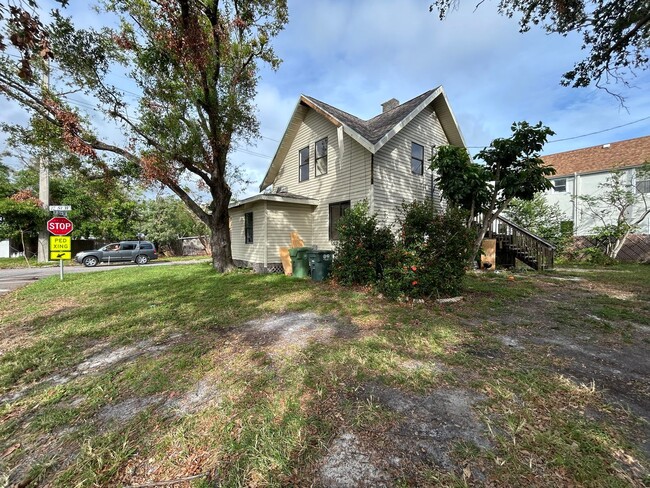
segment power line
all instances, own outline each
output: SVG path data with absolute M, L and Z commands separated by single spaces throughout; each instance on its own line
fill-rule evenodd
M 560 142 L 579 138 L 602 133 L 620 128 L 627 126 L 646 120 L 650 119 L 650 116 L 648 116 L 631 122 L 606 129 L 585 134 L 578 136 L 571 137 L 560 139 L 556 139 L 548 142 L 551 143 Z
M 640 119 L 627 123 L 593 132 L 569 137 L 560 139 L 551 140 L 546 143 L 548 144 L 560 142 L 577 139 L 606 132 L 631 125 L 650 119 L 650 116 L 647 116 Z M 485 145 L 483 146 L 467 146 L 465 147 L 470 148 L 483 149 L 489 145 Z

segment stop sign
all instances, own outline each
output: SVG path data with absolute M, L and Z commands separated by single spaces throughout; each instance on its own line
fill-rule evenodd
M 71 221 L 65 217 L 58 216 L 60 217 L 54 217 L 47 222 L 47 229 L 51 234 L 63 236 L 69 234 L 73 229 L 73 225 Z

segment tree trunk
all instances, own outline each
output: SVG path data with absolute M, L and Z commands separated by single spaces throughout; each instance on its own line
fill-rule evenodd
M 619 253 L 626 241 L 630 233 L 630 231 L 626 231 L 624 235 L 618 238 L 614 246 L 611 250 L 609 254 L 609 258 L 616 259 Z
M 219 220 L 215 219 L 211 227 L 210 244 L 213 268 L 219 272 L 226 272 L 234 270 L 235 268 L 232 258 L 229 222 L 227 217 L 224 223 L 223 218 Z
M 27 256 L 27 250 L 25 245 L 24 236 L 24 232 L 21 228 L 20 230 L 21 242 L 23 249 L 23 255 L 24 257 L 28 268 L 31 268 L 28 257 Z
M 486 219 L 484 214 L 483 221 L 480 227 L 477 232 L 477 237 L 474 243 L 473 250 L 470 262 L 474 262 L 479 254 L 483 240 L 487 231 L 496 217 L 496 214 L 490 219 Z
M 210 218 L 210 231 L 211 229 L 210 244 L 213 268 L 219 272 L 226 272 L 234 270 L 235 268 L 232 258 L 230 228 L 230 219 L 228 209 L 231 192 L 227 186 L 218 190 L 213 192 L 213 212 Z

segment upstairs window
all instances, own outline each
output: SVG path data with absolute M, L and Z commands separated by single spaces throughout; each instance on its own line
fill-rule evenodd
M 566 178 L 560 178 L 562 179 L 557 179 L 553 181 L 554 188 L 554 192 L 566 192 Z
M 253 212 L 248 212 L 244 214 L 245 224 L 245 244 L 249 244 L 253 243 Z
M 328 148 L 328 139 L 324 138 L 316 142 L 315 147 L 315 176 L 317 177 L 326 174 L 328 170 L 328 160 L 327 156 Z
M 650 177 L 645 177 L 644 179 L 638 180 L 637 180 L 636 184 L 636 188 L 638 193 L 650 193 Z
M 338 240 L 338 232 L 336 228 L 336 225 L 338 221 L 345 213 L 350 207 L 350 201 L 341 202 L 333 203 L 329 205 L 329 240 Z
M 299 150 L 299 182 L 305 181 L 309 179 L 309 147 Z
M 416 143 L 412 143 L 411 152 L 411 168 L 412 174 L 419 175 L 423 175 L 424 161 L 424 147 Z

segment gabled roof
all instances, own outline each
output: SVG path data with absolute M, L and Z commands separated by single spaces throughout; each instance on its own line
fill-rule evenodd
M 543 156 L 544 164 L 553 166 L 556 170 L 556 176 L 569 176 L 575 173 L 590 173 L 630 167 L 639 166 L 646 162 L 650 162 L 650 136 L 643 137 L 606 144 Z
M 368 120 L 364 120 L 312 97 L 301 95 L 269 168 L 260 186 L 260 191 L 271 185 L 276 176 L 297 133 L 302 121 L 310 109 L 317 112 L 343 131 L 373 154 L 374 154 L 425 108 L 432 104 L 444 131 L 450 144 L 464 147 L 465 143 L 447 99 L 443 87 L 439 86 Z

